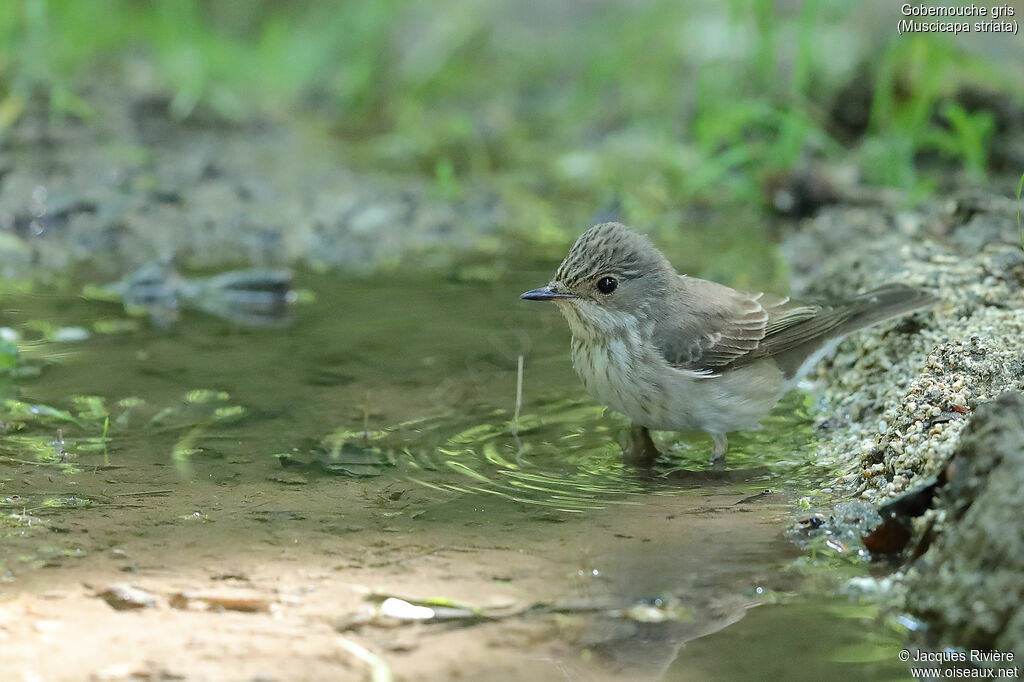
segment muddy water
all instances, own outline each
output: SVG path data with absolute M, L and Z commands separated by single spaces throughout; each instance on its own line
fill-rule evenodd
M 353 643 L 380 659 L 397 679 L 895 679 L 906 675 L 896 656 L 901 643 L 865 610 L 829 595 L 820 565 L 809 580 L 801 553 L 781 532 L 794 521 L 795 500 L 826 474 L 814 464 L 804 397 L 791 395 L 761 432 L 735 437 L 728 472 L 707 471 L 708 438 L 668 436 L 670 456 L 656 472 L 644 474 L 622 466 L 616 441 L 626 422 L 589 402 L 568 365 L 568 334 L 555 309 L 518 301 L 516 294 L 546 279 L 540 270 L 498 282 L 356 281 L 305 274 L 297 284 L 313 293 L 285 328 L 252 330 L 189 312 L 173 330 L 158 331 L 109 302 L 45 292 L 8 295 L 3 325 L 21 333 L 23 376 L 4 385 L 6 434 L 0 442 L 1 530 L 0 666 L 6 679 L 367 680 L 373 666 L 352 652 Z M 376 610 L 387 595 L 413 601 L 439 597 L 476 616 L 426 623 L 384 617 Z M 112 583 L 133 583 L 153 597 L 152 607 L 117 611 L 95 595 Z M 257 612 L 172 606 L 178 593 L 244 598 Z M 515 419 L 517 357 L 525 359 L 523 402 Z M 865 571 L 839 561 L 837 571 Z

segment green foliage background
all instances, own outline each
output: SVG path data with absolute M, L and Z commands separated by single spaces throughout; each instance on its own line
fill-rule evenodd
M 662 0 L 581 2 L 412 0 L 328 2 L 157 0 L 21 0 L 0 5 L 0 129 L 10 128 L 32 101 L 43 101 L 56 123 L 98 116 L 97 85 L 113 83 L 127 94 L 164 93 L 172 116 L 185 120 L 203 111 L 232 122 L 263 116 L 316 122 L 349 144 L 350 163 L 375 170 L 431 176 L 440 194 L 457 199 L 466 182 L 488 181 L 515 199 L 539 242 L 563 243 L 565 215 L 544 209 L 546 201 L 568 206 L 575 222 L 619 196 L 633 221 L 651 223 L 667 212 L 702 203 L 760 205 L 768 177 L 814 159 L 851 163 L 865 183 L 905 189 L 911 199 L 927 194 L 951 167 L 974 183 L 986 181 L 994 129 L 991 112 L 963 108 L 953 96 L 965 84 L 1019 97 L 1021 82 L 1013 53 L 1000 60 L 968 50 L 964 41 L 940 35 L 897 35 L 898 6 L 837 0 L 692 2 Z M 833 130 L 834 109 L 846 107 L 842 89 L 862 76 L 870 109 L 864 133 L 851 140 Z

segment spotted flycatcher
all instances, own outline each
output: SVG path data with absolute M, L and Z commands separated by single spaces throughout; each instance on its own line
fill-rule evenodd
M 679 274 L 648 238 L 617 222 L 597 224 L 579 236 L 548 285 L 522 294 L 524 300 L 555 301 L 572 331 L 571 353 L 574 367 L 590 396 L 633 421 L 626 456 L 636 463 L 649 465 L 660 455 L 647 430 L 704 431 L 713 439 L 712 463 L 723 464 L 729 431 L 759 429 L 759 421 L 799 378 L 851 331 L 933 304 L 936 299 L 927 293 L 903 285 L 889 284 L 841 302 L 804 302 L 768 294 L 743 292 L 713 282 Z

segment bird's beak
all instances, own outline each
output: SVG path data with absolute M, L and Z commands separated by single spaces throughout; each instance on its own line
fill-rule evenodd
M 572 299 L 577 297 L 572 294 L 555 292 L 550 285 L 544 287 L 525 292 L 519 298 L 526 300 L 541 301 L 545 301 L 557 299 Z

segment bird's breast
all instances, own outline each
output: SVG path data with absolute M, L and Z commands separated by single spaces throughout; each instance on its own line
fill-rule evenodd
M 627 334 L 597 342 L 590 339 L 574 337 L 572 343 L 572 356 L 574 368 L 588 393 L 597 401 L 628 416 L 635 422 L 642 424 L 648 423 L 657 411 L 664 395 L 664 388 L 657 379 L 650 376 L 651 360 L 644 357 L 645 349 L 639 339 Z

